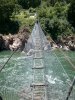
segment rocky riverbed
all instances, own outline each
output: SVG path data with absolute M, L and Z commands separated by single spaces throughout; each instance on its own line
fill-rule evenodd
M 64 50 L 70 50 L 75 51 L 75 35 L 73 34 L 68 36 L 63 36 L 62 38 L 62 36 L 58 38 L 57 43 L 60 49 L 61 48 Z
M 0 51 L 5 50 L 12 50 L 13 51 L 19 48 L 20 52 L 21 51 L 23 50 L 25 46 L 25 41 L 26 43 L 29 36 L 29 32 L 30 33 L 29 29 L 25 28 L 21 29 L 16 35 L 8 34 L 10 35 L 4 35 L 0 34 Z
M 24 49 L 25 45 L 25 44 L 27 41 L 27 40 L 29 37 L 30 32 L 28 28 L 25 27 L 21 29 L 20 30 L 17 34 L 13 35 L 12 34 L 6 35 L 4 35 L 0 34 L 0 51 L 5 50 L 12 50 L 13 51 L 17 49 L 21 51 Z M 75 51 L 75 35 L 73 34 L 74 35 L 64 36 L 63 37 L 61 36 L 59 37 L 57 41 L 56 40 L 57 46 L 48 36 L 47 39 L 51 42 L 51 46 L 53 49 L 58 48 L 62 48 L 64 50 L 70 50 Z

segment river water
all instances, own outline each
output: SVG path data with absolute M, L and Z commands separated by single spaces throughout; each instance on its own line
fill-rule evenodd
M 32 57 L 26 57 L 26 55 L 19 52 L 15 54 L 8 63 L 2 71 L 1 73 L 0 71 L 0 94 L 3 98 L 3 100 L 31 100 L 28 98 L 31 98 L 31 92 L 30 85 L 32 81 L 32 71 L 33 61 Z M 44 64 L 46 68 L 45 73 L 46 80 L 48 85 L 47 90 L 48 100 L 65 100 L 65 99 L 67 95 L 67 93 L 71 84 L 71 80 L 72 80 L 75 74 L 75 69 L 70 66 L 72 65 L 68 64 L 68 63 L 65 59 L 63 55 L 57 51 L 53 52 L 55 51 L 51 51 L 49 52 L 45 52 L 44 55 Z M 2 51 L 4 52 L 0 52 L 0 67 L 5 63 L 12 53 L 13 52 L 7 51 Z M 75 59 L 74 61 L 75 53 L 73 52 L 66 52 L 66 53 L 70 58 L 75 65 Z M 74 88 L 70 97 L 70 100 L 75 100 L 75 93 Z

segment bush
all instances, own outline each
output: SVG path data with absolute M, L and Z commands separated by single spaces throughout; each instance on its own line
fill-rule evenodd
M 68 11 L 68 19 L 71 24 L 75 27 L 75 0 L 72 0 L 71 4 Z
M 35 13 L 37 11 L 33 8 L 29 8 L 29 13 Z
M 73 30 L 72 26 L 70 25 L 67 19 L 67 13 L 69 5 L 70 4 L 66 4 L 66 6 L 64 3 L 60 2 L 61 3 L 57 2 L 56 3 L 54 6 L 49 6 L 49 8 L 46 4 L 43 8 L 43 6 L 39 9 L 38 10 L 39 18 L 42 26 L 45 31 L 51 35 L 54 40 L 57 40 L 58 36 L 61 35 L 71 34 Z
M 8 33 L 11 29 L 12 28 L 12 30 L 15 32 L 16 31 L 16 27 L 20 27 L 15 25 L 16 25 L 18 25 L 18 24 L 16 24 L 16 22 L 10 20 L 10 18 L 13 12 L 15 7 L 15 0 L 0 0 L 0 31 L 2 34 L 4 32 Z M 12 25 L 13 24 L 13 25 Z M 15 24 L 16 24 L 16 25 Z M 12 27 L 11 27 L 12 26 Z M 15 26 L 15 27 L 14 26 Z M 15 29 L 14 28 L 15 28 Z
M 6 33 L 7 34 L 11 33 L 14 34 L 18 32 L 19 28 L 19 23 L 16 21 L 6 20 L 6 21 L 1 23 L 0 27 L 0 31 L 2 34 Z

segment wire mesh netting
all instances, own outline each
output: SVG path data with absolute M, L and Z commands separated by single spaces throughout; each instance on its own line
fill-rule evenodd
M 33 39 L 32 37 L 32 39 L 34 47 L 33 49 L 34 51 L 33 58 L 34 62 L 32 70 L 33 70 L 33 78 L 31 86 L 32 88 L 32 100 L 47 100 L 46 95 L 46 89 L 45 78 L 44 74 L 45 68 L 44 70 L 43 56 L 43 52 L 42 51 L 47 42 L 47 41 L 44 34 L 40 34 L 39 32 L 43 30 L 40 30 L 40 28 L 38 24 L 39 23 L 36 23 L 34 28 L 35 30 L 34 29 L 35 33 L 36 34 L 32 34 Z
M 40 26 L 40 23 L 37 24 L 36 22 L 32 32 L 28 40 L 28 42 L 25 44 L 25 51 L 27 51 L 28 52 L 30 49 L 33 49 L 33 50 L 35 49 L 38 50 L 38 49 L 42 49 L 43 51 L 44 47 L 48 44 L 49 44 L 49 43 L 46 38 Z M 40 34 L 40 36 L 39 35 Z M 41 41 L 39 42 L 39 41 Z M 37 48 L 37 49 L 36 48 Z
M 69 89 L 71 85 L 72 84 L 70 79 L 67 74 L 64 68 L 63 67 L 63 66 L 60 61 L 56 55 L 54 51 L 50 51 L 49 53 L 45 52 L 45 60 L 46 64 L 45 62 L 46 70 L 46 82 L 48 82 L 47 92 L 48 98 L 50 100 L 66 100 L 67 95 L 69 91 Z M 69 100 L 74 100 L 75 98 L 75 87 L 74 87 L 70 97 Z M 51 54 L 50 55 L 50 56 L 47 55 Z
M 27 44 L 25 44 L 25 49 L 28 53 L 32 48 L 33 50 L 33 56 L 27 56 L 23 55 L 20 57 L 13 57 L 6 67 L 7 68 L 3 69 L 1 73 L 0 74 L 0 93 L 3 98 L 3 100 L 38 100 L 66 100 L 67 95 L 72 82 L 71 81 L 64 68 L 56 54 L 55 51 L 50 50 L 45 51 L 44 49 L 49 43 L 46 38 L 41 28 L 39 23 L 36 23 L 34 27 L 31 35 L 29 39 L 28 40 Z M 75 100 L 75 87 L 74 87 L 70 96 L 69 100 Z M 5 62 L 7 57 L 4 59 L 2 59 L 2 64 L 3 62 L 3 60 L 5 60 Z M 1 58 L 0 60 L 0 65 L 1 63 Z
M 32 34 L 33 47 L 34 51 L 37 50 L 39 51 L 37 55 L 36 51 L 34 54 L 36 55 L 36 58 L 38 57 L 41 59 L 35 59 L 34 60 L 34 67 L 38 66 L 36 67 L 42 66 L 39 68 L 34 70 L 33 73 L 33 84 L 34 82 L 38 84 L 42 82 L 43 83 L 45 84 L 43 85 L 47 87 L 44 87 L 46 92 L 45 91 L 46 95 L 45 93 L 44 98 L 43 100 L 45 99 L 52 100 L 64 100 L 62 99 L 66 100 L 67 95 L 69 90 L 70 85 L 72 84 L 71 81 L 63 67 L 63 66 L 54 52 L 51 52 L 41 51 L 45 53 L 41 53 L 42 55 L 46 56 L 45 59 L 45 60 L 47 60 L 43 62 L 44 59 L 39 56 L 40 52 L 39 50 L 44 50 L 44 46 L 46 46 L 48 42 L 43 32 L 44 31 L 41 31 L 40 25 L 36 23 L 35 27 L 36 26 L 34 29 L 35 29 Z M 74 90 L 73 89 L 71 96 L 70 95 L 70 100 L 74 100 L 75 96 Z M 45 65 L 46 69 L 48 70 L 45 70 L 44 66 L 44 62 L 46 62 Z M 46 58 L 48 58 L 48 54 L 50 53 L 49 59 Z M 44 69 L 39 69 L 43 66 Z M 43 37 L 44 39 L 46 41 L 43 41 Z M 42 98 L 38 99 L 36 100 L 42 100 L 40 99 Z M 46 66 L 46 64 L 48 64 L 47 67 Z M 50 68 L 50 70 L 47 69 Z M 35 100 L 34 97 L 33 100 Z M 48 86 L 45 85 L 47 84 Z

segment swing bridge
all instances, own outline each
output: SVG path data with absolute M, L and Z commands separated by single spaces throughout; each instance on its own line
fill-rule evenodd
M 47 43 L 49 43 L 44 34 L 42 30 L 39 22 L 36 22 L 32 32 L 28 40 L 28 41 L 25 45 L 25 51 L 27 51 L 27 52 L 32 49 L 33 50 L 32 54 L 33 64 L 31 67 L 32 73 L 32 82 L 30 84 L 31 94 L 30 98 L 26 99 L 25 97 L 19 100 L 75 100 L 75 88 L 74 86 L 75 82 L 75 78 L 72 83 L 70 80 L 70 79 L 62 65 L 57 56 L 53 51 L 52 53 L 51 47 L 46 50 L 43 49 L 49 44 Z M 8 62 L 12 56 L 15 52 L 14 52 L 5 64 L 1 69 L 1 72 L 2 70 Z M 50 68 L 50 70 L 48 71 L 48 67 Z M 60 66 L 57 65 L 58 62 Z M 45 57 L 45 53 L 46 55 L 47 57 Z M 49 58 L 49 56 L 50 56 L 52 57 Z M 49 77 L 48 72 L 50 75 Z M 48 65 L 48 66 L 47 68 L 47 63 Z M 10 100 L 12 100 L 11 97 Z M 4 99 L 7 100 L 9 99 Z M 47 69 L 47 73 L 46 71 Z M 14 98 L 13 100 L 15 100 Z M 69 62 L 70 64 L 70 61 Z

